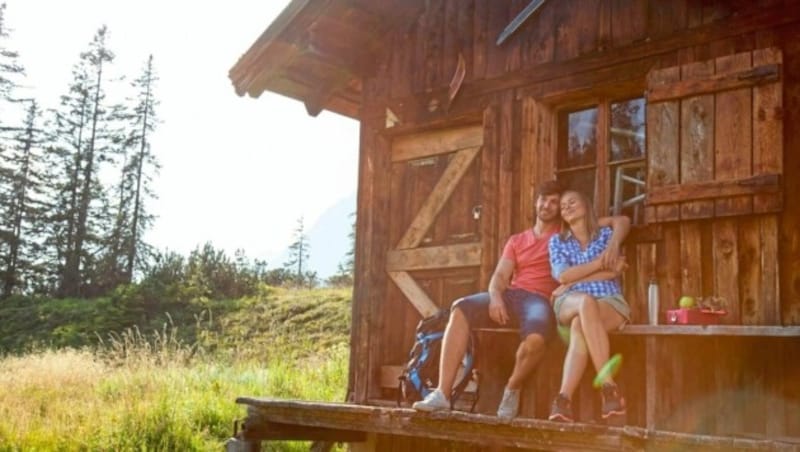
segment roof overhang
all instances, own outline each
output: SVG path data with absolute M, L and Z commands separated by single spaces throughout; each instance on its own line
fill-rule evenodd
M 410 24 L 422 10 L 425 0 L 293 0 L 228 72 L 237 94 L 258 97 L 266 90 L 296 99 L 304 103 L 309 114 L 315 116 L 324 109 L 357 119 L 360 115 L 362 99 L 362 85 L 364 78 L 374 73 L 392 30 Z

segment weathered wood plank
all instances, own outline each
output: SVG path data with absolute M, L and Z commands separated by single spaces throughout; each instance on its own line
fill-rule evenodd
M 498 174 L 497 141 L 496 137 L 497 131 L 497 110 L 495 106 L 490 106 L 484 110 L 484 143 L 481 164 L 481 184 L 482 190 L 481 197 L 482 201 L 480 215 L 481 227 L 482 259 L 480 275 L 480 288 L 488 287 L 489 280 L 497 262 L 498 254 L 498 243 L 497 226 L 498 208 L 497 199 L 498 183 L 496 179 Z
M 714 135 L 714 98 L 710 95 L 699 95 L 681 101 L 681 117 L 680 178 L 681 184 L 713 181 L 714 155 L 713 141 Z M 681 220 L 706 218 L 714 215 L 714 201 L 701 201 L 681 204 Z M 690 81 L 705 78 L 714 74 L 713 61 L 686 64 L 681 69 L 683 81 Z M 648 202 L 653 202 L 657 199 L 658 193 L 648 193 Z M 695 190 L 686 190 L 686 193 L 696 194 Z M 679 195 L 672 200 L 688 198 Z M 650 101 L 650 92 L 647 99 Z
M 771 264 L 761 260 L 763 256 L 761 239 L 762 234 L 760 217 L 746 217 L 738 221 L 737 253 L 738 263 L 738 277 L 729 280 L 729 285 L 733 280 L 738 282 L 740 304 L 741 308 L 741 323 L 747 325 L 756 325 L 767 324 L 762 304 L 765 300 L 761 299 L 762 266 Z M 771 240 L 768 236 L 764 240 Z
M 396 249 L 404 249 L 417 247 L 448 199 L 466 171 L 480 150 L 479 147 L 458 150 L 453 158 L 414 219 L 406 232 L 397 244 Z
M 720 180 L 746 178 L 752 174 L 752 91 L 748 87 L 716 94 L 715 125 L 715 179 Z M 752 199 L 747 196 L 734 199 L 715 200 L 715 215 L 720 216 L 746 214 L 752 212 Z M 724 74 L 749 69 L 751 65 L 751 53 L 742 53 L 715 59 L 716 74 Z
M 314 402 L 262 399 L 251 397 L 239 397 L 235 402 L 248 406 L 248 418 L 256 422 L 278 422 L 289 424 L 346 430 L 354 430 L 405 436 L 463 441 L 474 444 L 512 447 L 541 450 L 589 449 L 614 451 L 644 448 L 662 450 L 690 450 L 725 451 L 734 449 L 771 450 L 792 450 L 792 444 L 762 439 L 729 438 L 659 431 L 649 432 L 637 427 L 608 427 L 581 423 L 567 424 L 527 418 L 517 418 L 511 424 L 494 416 L 456 412 L 443 412 L 431 414 L 422 414 L 410 409 Z
M 420 133 L 396 138 L 392 145 L 392 161 L 396 162 L 417 159 L 451 152 L 467 148 L 481 147 L 483 140 L 483 131 L 482 126 L 468 126 Z
M 657 244 L 657 269 L 658 273 L 660 308 L 662 312 L 677 307 L 677 302 L 681 295 L 682 287 L 683 267 L 681 259 L 682 255 L 681 240 L 681 230 L 678 224 L 663 225 L 663 240 Z
M 649 2 L 647 6 L 648 19 L 647 20 L 647 27 L 648 35 L 652 38 L 657 38 L 670 35 L 679 30 L 684 30 L 687 26 L 687 0 L 674 0 L 669 2 Z
M 482 80 L 486 77 L 488 43 L 490 39 L 488 36 L 488 9 L 492 0 L 475 0 L 474 11 L 473 34 L 473 58 L 474 80 Z
M 537 159 L 536 150 L 537 146 L 536 121 L 536 102 L 533 98 L 525 97 L 520 102 L 521 110 L 520 151 L 521 155 L 519 169 L 518 168 L 519 176 L 520 194 L 518 207 L 522 222 L 527 225 L 534 225 L 534 206 L 535 202 L 534 197 L 534 166 Z
M 735 180 L 718 180 L 706 182 L 692 182 L 652 188 L 648 194 L 647 204 L 651 205 L 672 203 L 678 200 L 697 200 L 721 198 L 762 193 L 777 193 L 781 187 L 781 179 L 779 174 L 764 174 Z
M 414 280 L 407 272 L 388 272 L 389 276 L 403 293 L 424 319 L 434 314 L 438 311 L 438 307 L 427 294 Z
M 733 324 L 741 324 L 741 309 L 737 279 L 739 273 L 738 256 L 737 225 L 733 219 L 719 219 L 714 221 L 712 225 L 713 245 L 714 280 L 714 295 L 723 298 L 728 314 L 722 318 L 722 323 Z
M 705 73 L 706 77 L 695 79 L 683 80 L 679 82 L 657 86 L 648 91 L 648 102 L 659 102 L 693 96 L 698 96 L 736 89 L 749 88 L 761 85 L 770 84 L 780 81 L 780 64 L 768 64 L 755 67 L 751 69 L 722 74 L 713 75 L 713 66 L 710 73 Z
M 620 47 L 643 39 L 646 35 L 647 31 L 648 3 L 653 3 L 646 0 L 611 0 L 611 8 L 613 20 L 612 28 L 612 42 L 614 47 Z
M 530 26 L 519 31 L 527 32 L 524 38 L 526 44 L 523 48 L 522 59 L 522 65 L 523 69 L 528 69 L 540 64 L 552 61 L 554 56 L 555 40 L 555 27 L 550 26 L 553 22 L 555 8 L 551 7 L 540 8 L 532 19 Z
M 666 185 L 673 185 L 679 183 L 679 153 L 674 151 L 680 147 L 680 111 L 678 102 L 670 101 L 647 105 L 647 148 L 648 170 L 647 182 L 648 192 Z M 678 205 L 666 205 L 657 207 L 647 206 L 645 212 L 646 222 L 677 220 L 679 216 Z M 648 78 L 648 87 L 680 80 L 680 68 L 673 67 L 665 69 L 653 71 Z M 648 203 L 651 195 L 648 193 Z
M 406 250 L 392 250 L 387 253 L 387 271 L 409 271 L 442 268 L 450 268 L 481 265 L 481 243 L 469 243 L 453 245 L 418 248 Z
M 445 0 L 442 20 L 441 25 L 443 37 L 443 47 L 439 81 L 449 83 L 457 69 L 459 50 L 460 45 L 459 41 L 463 39 L 459 32 L 458 24 L 459 16 L 459 9 L 466 5 L 464 1 L 458 0 Z
M 681 280 L 681 294 L 697 297 L 703 295 L 702 278 L 701 231 L 699 222 L 686 222 L 680 224 L 680 230 L 681 234 L 680 243 L 680 253 L 681 257 L 680 264 L 682 269 Z
M 776 173 L 781 174 L 783 170 L 783 83 L 771 83 L 755 87 L 753 91 L 753 174 L 759 174 Z M 753 208 L 755 213 L 778 211 L 782 205 L 782 193 L 767 195 L 754 195 L 753 200 Z M 753 65 L 772 64 L 780 67 L 782 61 L 782 55 L 779 49 L 770 48 L 753 51 Z
M 786 202 L 780 218 L 780 281 L 781 323 L 791 325 L 800 325 L 800 202 Z M 784 119 L 787 125 L 800 123 L 800 102 L 790 102 L 789 99 L 800 99 L 800 27 L 790 27 L 783 30 L 781 40 L 783 46 L 786 78 L 784 89 L 785 100 Z M 800 152 L 790 150 L 800 149 L 800 133 L 788 133 L 788 127 L 784 131 L 785 146 L 784 165 L 784 172 L 794 177 L 786 177 L 784 191 L 787 196 L 800 193 Z M 800 414 L 798 414 L 795 425 L 800 425 Z
M 536 107 L 536 129 L 537 137 L 536 164 L 534 168 L 534 184 L 537 185 L 545 181 L 554 179 L 555 171 L 555 161 L 557 141 L 557 114 L 553 109 L 542 103 L 537 102 Z
M 497 232 L 500 241 L 503 241 L 512 234 L 512 207 L 514 175 L 513 160 L 513 132 L 514 126 L 513 107 L 514 100 L 512 92 L 508 92 L 499 98 L 499 112 L 498 149 L 500 162 L 498 170 L 498 228 Z
M 776 215 L 765 215 L 760 220 L 760 234 L 761 254 L 760 258 L 761 268 L 761 279 L 759 283 L 760 292 L 759 297 L 759 303 L 763 314 L 763 323 L 767 325 L 781 325 L 781 317 L 780 289 L 779 278 L 779 248 L 778 244 L 780 239 L 779 221 Z
M 488 6 L 487 28 L 488 38 L 485 44 L 487 48 L 487 57 L 486 78 L 492 78 L 500 75 L 506 73 L 506 52 L 500 52 L 495 44 L 495 39 L 502 31 L 510 19 L 509 12 L 510 2 L 506 1 L 503 2 L 489 1 Z

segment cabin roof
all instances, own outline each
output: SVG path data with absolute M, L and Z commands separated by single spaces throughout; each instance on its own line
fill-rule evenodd
M 358 120 L 362 99 L 362 79 L 374 72 L 390 31 L 398 27 L 408 26 L 417 16 L 425 3 L 421 0 L 392 0 L 376 2 L 369 0 L 293 0 L 239 59 L 228 73 L 237 94 L 258 97 L 266 90 L 296 99 L 304 103 L 309 114 L 315 117 L 323 108 Z

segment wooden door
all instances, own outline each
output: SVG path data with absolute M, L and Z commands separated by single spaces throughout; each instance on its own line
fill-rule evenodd
M 481 216 L 481 157 L 484 131 L 482 125 L 476 125 L 399 137 L 393 141 L 391 149 L 392 170 L 391 175 L 390 216 L 387 220 L 390 240 L 386 268 L 389 278 L 387 308 L 383 314 L 385 329 L 382 333 L 391 346 L 384 357 L 390 362 L 402 362 L 413 335 L 414 326 L 421 318 L 431 315 L 441 308 L 447 308 L 454 299 L 478 290 L 482 250 L 480 231 Z

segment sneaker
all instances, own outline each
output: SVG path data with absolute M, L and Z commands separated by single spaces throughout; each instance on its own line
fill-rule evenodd
M 551 412 L 548 419 L 551 421 L 564 422 L 572 423 L 574 421 L 571 408 L 571 400 L 561 393 L 554 400 L 551 407 Z
M 448 411 L 452 408 L 450 402 L 438 388 L 428 394 L 423 400 L 415 402 L 412 406 L 412 408 L 418 411 L 428 412 L 441 411 Z
M 504 419 L 512 419 L 518 415 L 520 400 L 520 389 L 512 390 L 506 388 L 503 393 L 503 397 L 499 405 L 497 412 L 497 417 Z
M 624 398 L 622 397 L 616 384 L 610 383 L 605 383 L 602 387 L 602 418 L 605 419 L 616 416 L 624 416 L 626 413 L 626 406 Z

